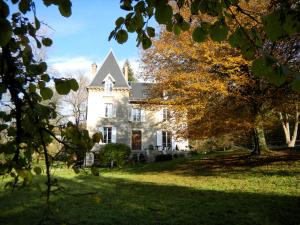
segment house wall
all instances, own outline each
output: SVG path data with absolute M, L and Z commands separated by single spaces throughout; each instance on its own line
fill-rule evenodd
M 102 88 L 90 88 L 89 87 L 87 120 L 87 128 L 91 135 L 101 130 L 102 127 L 116 127 L 116 142 L 123 143 L 131 147 L 132 141 L 131 139 L 132 135 L 132 130 L 140 130 L 142 134 L 142 149 L 149 148 L 149 145 L 156 146 L 162 144 L 157 142 L 162 130 L 170 130 L 170 121 L 163 122 L 162 108 L 152 109 L 154 108 L 143 108 L 142 105 L 129 103 L 129 90 L 124 89 L 116 90 L 114 89 L 111 95 L 107 95 Z M 142 121 L 136 122 L 131 120 L 131 109 L 136 107 L 141 108 L 143 111 L 144 116 Z M 104 103 L 112 103 L 116 112 L 114 118 L 104 118 Z M 172 142 L 172 148 L 175 149 L 176 144 L 179 149 L 185 149 L 188 144 L 187 140 L 174 139 Z

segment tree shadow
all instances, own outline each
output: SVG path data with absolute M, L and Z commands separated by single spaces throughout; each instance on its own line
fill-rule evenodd
M 277 176 L 295 176 L 300 175 L 300 169 L 288 170 L 278 168 L 288 167 L 295 168 L 294 164 L 300 162 L 300 153 L 289 153 L 287 154 L 268 156 L 252 156 L 248 154 L 237 156 L 225 156 L 210 158 L 181 158 L 170 161 L 146 164 L 122 169 L 125 172 L 136 174 L 168 172 L 179 175 L 196 176 L 213 176 L 217 175 L 219 176 L 238 173 L 250 173 L 254 175 Z M 276 168 L 272 167 L 276 164 Z M 265 169 L 258 169 L 262 167 Z
M 74 179 L 68 179 L 58 178 L 65 191 L 51 196 L 51 209 L 53 213 L 51 220 L 47 220 L 45 224 L 90 224 L 244 224 L 274 224 L 295 225 L 300 223 L 300 196 L 284 196 L 265 194 L 204 190 L 172 185 L 161 185 L 115 178 L 84 176 L 80 175 Z M 0 224 L 11 224 L 15 225 L 38 224 L 43 212 L 45 198 L 40 196 L 40 192 L 33 188 L 26 188 L 20 191 L 12 192 L 0 192 Z

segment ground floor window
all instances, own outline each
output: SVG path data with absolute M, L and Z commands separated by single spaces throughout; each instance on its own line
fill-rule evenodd
M 103 142 L 106 143 L 112 143 L 112 127 L 104 127 L 103 130 L 103 134 L 104 132 L 103 137 Z
M 167 147 L 170 148 L 171 146 L 171 139 L 172 135 L 171 132 L 166 131 L 162 131 L 162 143 L 163 147 Z

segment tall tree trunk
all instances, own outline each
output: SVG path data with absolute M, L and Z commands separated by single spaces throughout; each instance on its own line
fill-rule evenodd
M 264 152 L 268 151 L 268 147 L 267 146 L 263 128 L 259 126 L 258 126 L 254 128 L 253 127 L 254 144 L 254 148 L 252 152 L 252 154 L 260 155 L 262 153 L 260 152 Z

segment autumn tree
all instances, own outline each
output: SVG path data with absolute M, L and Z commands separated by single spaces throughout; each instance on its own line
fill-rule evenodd
M 128 71 L 128 81 L 130 82 L 134 82 L 136 80 L 134 74 L 133 70 L 128 60 L 127 58 L 123 66 L 122 71 L 124 75 L 125 73 L 125 67 L 127 67 Z
M 130 0 L 121 0 L 120 8 L 129 12 L 125 17 L 119 17 L 115 22 L 115 29 L 109 34 L 109 39 L 116 39 L 121 44 L 127 41 L 128 37 L 128 32 L 137 34 L 137 45 L 142 45 L 143 49 L 148 49 L 151 45 L 156 32 L 154 28 L 150 26 L 148 21 L 153 17 L 160 24 L 165 26 L 167 31 L 177 34 L 183 31 L 191 30 L 190 37 L 197 42 L 204 42 L 209 36 L 212 41 L 226 41 L 233 47 L 241 50 L 242 55 L 252 63 L 252 73 L 266 78 L 273 83 L 279 86 L 283 84 L 290 77 L 293 81 L 294 88 L 300 90 L 299 74 L 292 68 L 287 68 L 282 60 L 271 50 L 265 47 L 267 42 L 272 46 L 277 45 L 282 42 L 295 37 L 299 37 L 300 25 L 299 17 L 300 7 L 298 0 L 249 1 L 245 0 L 233 0 L 229 1 L 219 0 L 209 0 L 205 1 L 197 0 L 138 0 L 134 1 Z M 262 8 L 255 8 L 255 4 L 263 3 L 268 7 Z M 186 17 L 182 14 L 188 9 L 190 16 Z M 209 16 L 213 20 L 207 21 L 205 16 Z M 248 9 L 252 3 L 252 10 Z
M 162 104 L 172 105 L 178 113 L 177 120 L 183 120 L 182 111 L 188 112 L 186 117 L 187 121 L 182 121 L 188 124 L 188 128 L 180 132 L 190 138 L 195 138 L 218 135 L 230 132 L 238 132 L 244 130 L 252 130 L 254 139 L 254 150 L 257 154 L 262 150 L 267 150 L 263 129 L 267 123 L 265 118 L 268 112 L 279 104 L 281 99 L 284 101 L 282 94 L 291 92 L 290 88 L 284 87 L 280 88 L 270 85 L 265 79 L 257 77 L 253 74 L 250 68 L 250 62 L 242 57 L 239 51 L 235 50 L 226 43 L 216 43 L 209 39 L 202 43 L 195 43 L 190 37 L 192 32 L 185 32 L 181 33 L 177 36 L 163 30 L 158 39 L 153 42 L 153 47 L 144 52 L 143 59 L 145 65 L 145 78 L 153 79 L 158 83 L 154 87 L 153 93 L 167 92 L 168 98 Z M 155 101 L 160 101 L 158 95 Z M 212 18 L 206 17 L 207 22 Z

